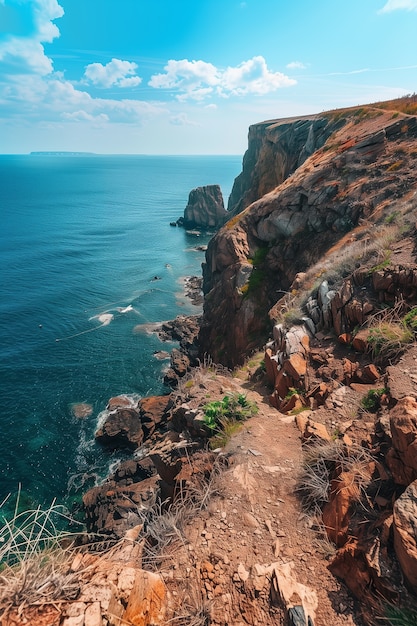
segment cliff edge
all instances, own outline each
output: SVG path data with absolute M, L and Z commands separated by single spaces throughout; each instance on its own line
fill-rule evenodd
M 204 313 L 199 339 L 201 354 L 210 354 L 215 361 L 231 367 L 243 362 L 244 358 L 267 339 L 273 319 L 269 313 L 280 299 L 290 290 L 296 275 L 325 257 L 326 253 L 349 233 L 355 238 L 366 223 L 375 224 L 397 210 L 400 204 L 417 190 L 417 116 L 373 106 L 364 106 L 307 117 L 266 122 L 250 127 L 249 145 L 243 161 L 243 171 L 235 182 L 229 202 L 229 211 L 234 214 L 210 242 L 203 267 Z M 367 234 L 372 240 L 372 227 Z

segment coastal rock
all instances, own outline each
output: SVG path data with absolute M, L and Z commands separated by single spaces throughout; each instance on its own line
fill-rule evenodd
M 132 408 L 126 408 L 124 409 L 117 409 L 109 414 L 101 427 L 96 432 L 95 437 L 98 442 L 111 449 L 121 449 L 125 448 L 133 450 L 137 448 L 142 442 L 144 438 L 140 417 L 138 412 Z
M 185 209 L 182 224 L 185 228 L 190 228 L 215 229 L 222 225 L 227 217 L 227 213 L 224 207 L 224 203 L 222 193 L 219 185 L 208 185 L 193 189 L 189 195 L 188 203 Z
M 83 497 L 83 504 L 88 533 L 111 535 L 119 538 L 124 536 L 126 531 L 142 522 L 142 518 L 139 512 L 152 508 L 156 503 L 160 493 L 159 478 L 157 475 L 128 485 L 119 484 L 112 480 L 108 480 L 102 485 L 88 490 Z
M 168 396 L 149 396 L 140 400 L 138 406 L 139 415 L 145 439 L 152 435 L 156 428 L 158 428 L 168 420 L 173 403 L 172 399 Z
M 402 136 L 390 113 L 380 110 L 374 115 L 358 120 L 353 109 L 340 118 L 330 113 L 298 119 L 269 121 L 251 127 L 242 173 L 236 180 L 229 204 L 229 214 L 233 216 L 209 242 L 203 269 L 204 313 L 199 336 L 200 356 L 210 354 L 215 362 L 231 367 L 242 363 L 247 355 L 268 339 L 272 322 L 278 313 L 277 303 L 286 294 L 292 295 L 294 280 L 325 255 L 348 243 L 347 233 L 360 228 L 360 220 L 366 220 L 383 206 L 387 198 L 397 202 L 417 184 L 417 175 L 411 163 L 411 156 L 417 133 L 417 117 L 409 116 Z M 321 314 L 312 321 L 331 325 L 335 321 L 338 335 L 352 331 L 372 309 L 373 305 L 362 297 L 364 292 L 355 292 L 356 285 L 348 279 L 339 291 L 328 288 L 325 301 L 320 297 Z M 393 291 L 381 291 L 383 301 L 392 302 L 398 282 L 406 280 L 404 271 L 394 279 L 384 270 L 381 276 L 375 274 L 375 288 Z M 387 176 L 387 163 L 396 162 L 397 141 L 404 141 L 404 161 L 400 171 Z M 367 350 L 367 336 L 362 344 L 354 349 Z

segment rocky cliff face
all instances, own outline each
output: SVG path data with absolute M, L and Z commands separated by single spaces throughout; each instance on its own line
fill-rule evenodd
M 242 174 L 236 180 L 229 204 L 229 210 L 235 214 L 210 242 L 203 271 L 205 300 L 204 316 L 199 338 L 202 354 L 210 353 L 214 360 L 230 367 L 239 363 L 268 336 L 271 326 L 269 312 L 279 299 L 291 289 L 295 276 L 324 256 L 328 250 L 349 233 L 356 237 L 365 224 L 390 218 L 386 211 L 394 214 L 400 202 L 417 189 L 417 117 L 367 106 L 343 111 L 326 113 L 315 117 L 262 123 L 251 128 Z M 367 231 L 367 237 L 372 241 L 372 229 Z
M 319 148 L 323 146 L 325 142 L 338 125 L 324 117 L 313 116 L 296 119 L 268 121 L 253 125 L 249 128 L 248 143 L 248 150 L 244 156 L 242 173 L 236 178 L 229 198 L 228 209 L 230 215 L 239 213 L 249 205 L 279 185 L 290 175 L 312 154 Z

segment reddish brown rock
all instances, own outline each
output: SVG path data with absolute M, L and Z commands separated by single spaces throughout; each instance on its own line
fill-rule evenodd
M 394 533 L 394 543 L 395 551 L 403 572 L 408 582 L 416 593 L 417 591 L 417 481 L 414 481 L 396 501 L 394 507 L 394 519 L 393 523 Z
M 155 430 L 155 428 L 168 419 L 170 410 L 172 408 L 173 404 L 171 397 L 166 395 L 167 396 L 149 396 L 141 399 L 138 405 L 139 414 L 145 436 L 145 438 L 151 435 Z
M 417 399 L 410 397 L 405 397 L 398 401 L 395 407 L 390 411 L 390 423 L 392 442 L 392 448 L 387 455 L 386 460 L 394 479 L 397 484 L 408 485 L 412 482 L 417 479 Z
M 338 338 L 339 342 L 344 345 L 348 345 L 351 343 L 352 339 L 352 335 L 349 333 L 343 333 L 338 336 Z
M 271 385 L 275 385 L 275 380 L 277 376 L 278 372 L 278 365 L 277 361 L 274 357 L 272 350 L 268 347 L 265 351 L 264 358 L 266 374 L 268 380 Z
M 292 380 L 288 377 L 283 368 L 278 373 L 275 380 L 275 391 L 277 396 L 283 400 L 287 395 L 289 390 L 293 384 Z
M 364 599 L 369 593 L 372 580 L 371 574 L 367 565 L 364 552 L 358 545 L 357 540 L 351 539 L 343 548 L 338 550 L 335 557 L 329 565 L 329 570 L 336 576 L 344 580 L 352 593 L 359 599 Z
M 159 574 L 148 571 L 140 570 L 135 573 L 134 583 L 130 593 L 126 609 L 122 617 L 121 622 L 135 626 L 164 626 L 166 623 L 165 617 L 166 609 L 166 587 L 163 580 Z
M 314 439 L 321 441 L 332 441 L 330 436 L 325 425 L 315 421 L 309 419 L 302 437 L 306 440 Z
M 325 505 L 323 511 L 323 523 L 326 529 L 329 539 L 335 543 L 338 547 L 343 546 L 348 537 L 348 532 L 351 512 L 353 503 L 358 501 L 360 495 L 356 480 L 355 474 L 351 472 L 342 472 L 338 477 L 331 482 L 329 500 Z
M 141 523 L 142 518 L 137 511 L 154 506 L 159 494 L 158 476 L 154 476 L 139 482 L 128 485 L 119 484 L 114 481 L 110 480 L 100 486 L 92 488 L 83 495 L 83 503 L 88 531 L 92 533 L 111 535 L 121 538 L 129 528 Z
M 140 417 L 138 412 L 132 408 L 128 409 L 118 409 L 107 416 L 105 421 L 101 427 L 97 431 L 95 435 L 97 441 L 103 445 L 111 449 L 121 449 L 125 448 L 133 450 L 137 448 L 142 442 L 144 438 Z
M 357 375 L 361 382 L 367 384 L 371 384 L 375 382 L 380 379 L 381 375 L 376 365 L 371 363 L 365 366 L 357 371 Z
M 289 358 L 283 362 L 283 369 L 296 383 L 305 376 L 307 369 L 307 363 L 303 355 L 299 353 L 294 353 L 289 356 Z
M 369 345 L 368 340 L 369 332 L 366 328 L 358 331 L 353 339 L 352 344 L 353 348 L 359 352 L 364 353 L 368 350 Z
M 289 413 L 292 411 L 300 409 L 304 406 L 301 397 L 297 394 L 293 394 L 288 398 L 283 400 L 280 405 L 279 410 L 283 413 Z
M 132 401 L 129 397 L 125 396 L 115 396 L 117 397 L 113 397 L 108 401 L 107 408 L 110 411 L 115 411 L 116 409 L 123 408 L 132 408 Z

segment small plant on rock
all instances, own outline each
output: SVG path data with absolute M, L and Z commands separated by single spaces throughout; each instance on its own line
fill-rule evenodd
M 225 395 L 221 401 L 214 401 L 207 404 L 203 407 L 204 415 L 204 423 L 212 434 L 211 448 L 218 447 L 225 444 L 236 429 L 238 424 L 255 415 L 258 411 L 256 404 L 248 400 L 244 394 Z
M 381 404 L 381 396 L 387 393 L 387 388 L 382 388 L 380 389 L 373 389 L 369 390 L 367 394 L 362 398 L 361 405 L 365 410 L 374 413 L 380 408 Z

